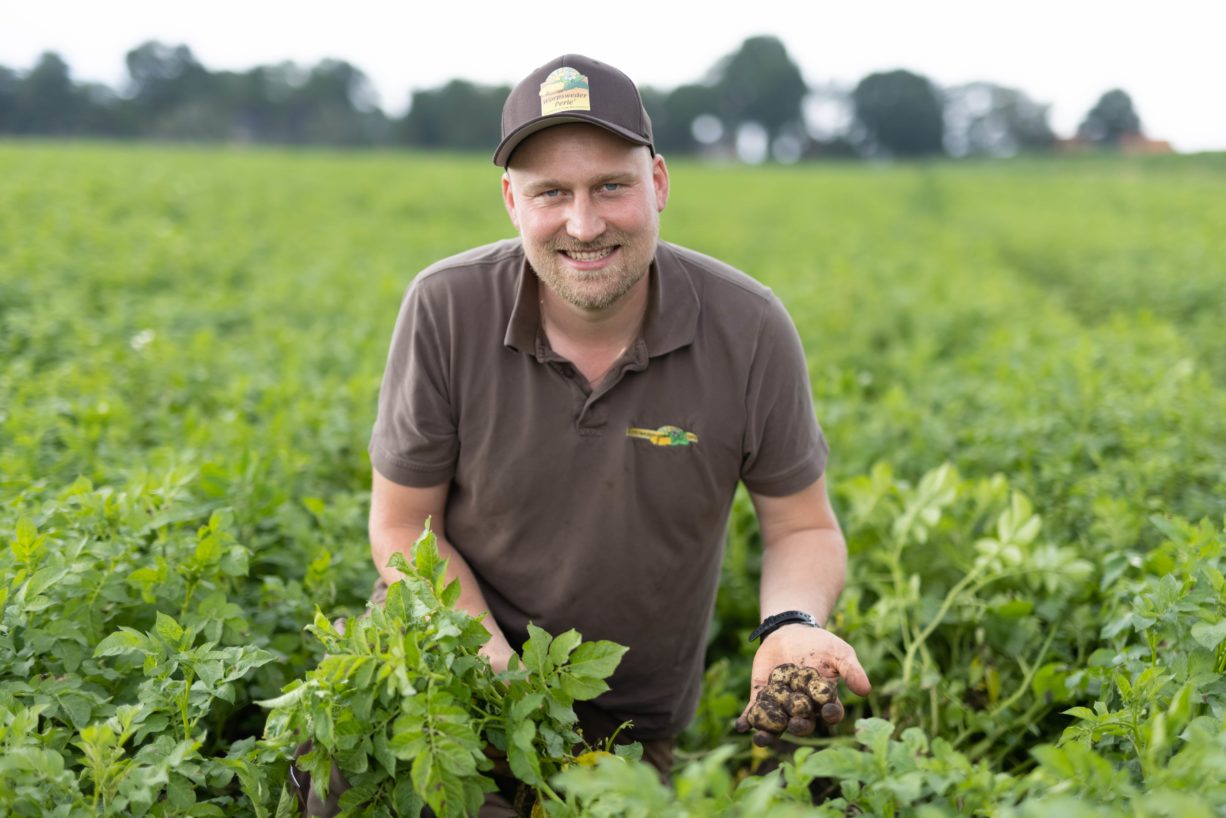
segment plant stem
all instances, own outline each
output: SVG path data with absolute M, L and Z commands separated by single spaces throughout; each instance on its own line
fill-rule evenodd
M 989 733 L 969 750 L 965 753 L 971 760 L 977 760 L 1002 734 L 1013 733 L 1015 737 L 1010 743 L 1010 747 L 1016 740 L 1016 736 L 1020 736 L 1023 731 L 1017 729 L 1016 724 L 1029 724 L 1044 709 L 1049 706 L 1045 703 L 1036 700 L 1022 715 L 1019 719 L 1013 720 L 998 727 Z
M 984 563 L 977 563 L 946 595 L 940 608 L 928 624 L 908 647 L 904 658 L 901 676 L 902 685 L 908 684 L 912 674 L 912 668 L 916 652 L 921 644 L 934 632 L 959 596 L 969 585 L 976 580 L 983 567 Z

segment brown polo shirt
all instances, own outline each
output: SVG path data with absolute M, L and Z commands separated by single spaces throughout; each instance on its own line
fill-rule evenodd
M 768 288 L 719 261 L 662 241 L 650 271 L 650 296 L 643 330 L 595 392 L 577 370 L 550 348 L 540 325 L 538 283 L 516 238 L 475 249 L 432 265 L 408 289 L 393 335 L 370 447 L 372 466 L 391 481 L 418 488 L 450 483 L 444 530 L 475 573 L 491 612 L 515 648 L 524 642 L 529 621 L 554 633 L 575 627 L 585 639 L 609 639 L 630 647 L 599 705 L 616 717 L 634 721 L 639 739 L 676 736 L 691 718 L 698 696 L 729 511 L 738 480 L 755 493 L 780 497 L 801 490 L 819 478 L 826 464 L 827 446 L 815 419 L 804 351 L 789 316 Z

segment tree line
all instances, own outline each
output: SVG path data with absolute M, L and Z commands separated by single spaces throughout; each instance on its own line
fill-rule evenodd
M 0 66 L 0 134 L 28 137 L 44 136 L 358 147 L 399 146 L 428 149 L 489 151 L 497 143 L 501 106 L 510 89 L 455 79 L 437 88 L 413 90 L 406 114 L 395 118 L 381 110 L 371 80 L 351 62 L 329 59 L 307 68 L 288 62 L 235 71 L 210 71 L 187 46 L 148 42 L 126 53 L 127 83 L 120 89 L 72 80 L 70 66 L 56 53 L 46 53 L 26 72 Z M 711 68 L 703 79 L 670 89 L 642 89 L 660 152 L 795 160 L 814 157 L 1000 156 L 1052 150 L 1060 141 L 1048 122 L 1049 106 L 1035 101 L 1020 90 L 983 81 L 943 89 L 921 74 L 901 69 L 869 74 L 852 88 L 810 87 L 781 42 L 770 36 L 751 37 Z M 1143 132 L 1128 93 L 1112 88 L 1087 113 L 1075 137 L 1079 144 L 1111 149 Z

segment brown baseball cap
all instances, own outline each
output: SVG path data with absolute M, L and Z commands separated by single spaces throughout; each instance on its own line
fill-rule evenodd
M 587 123 L 599 126 L 635 144 L 647 146 L 654 152 L 651 123 L 637 88 L 631 79 L 616 68 L 581 55 L 569 54 L 555 59 L 533 71 L 512 90 L 504 105 L 501 121 L 501 141 L 493 157 L 494 164 L 506 168 L 514 150 L 524 140 L 542 129 L 565 123 Z

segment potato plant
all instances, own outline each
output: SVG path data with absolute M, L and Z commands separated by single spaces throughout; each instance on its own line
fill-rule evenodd
M 322 642 L 327 654 L 317 667 L 277 698 L 260 703 L 270 709 L 265 743 L 281 748 L 310 739 L 314 747 L 295 763 L 308 774 L 321 799 L 326 797 L 334 763 L 352 787 L 340 797 L 340 806 L 351 815 L 417 815 L 426 804 L 441 818 L 474 814 L 486 793 L 494 790 L 494 758 L 503 759 L 521 788 L 516 799 L 529 807 L 538 800 L 560 800 L 549 782 L 554 775 L 587 751 L 572 704 L 601 695 L 625 648 L 606 642 L 584 642 L 573 629 L 554 637 L 532 625 L 529 639 L 505 671 L 496 675 L 477 651 L 490 637 L 480 621 L 455 608 L 460 584 L 444 582 L 445 561 L 439 558 L 434 536 L 427 528 L 414 545 L 412 564 L 397 553 L 392 562 L 405 576 L 388 588 L 386 601 L 338 628 L 319 612 L 309 629 Z

